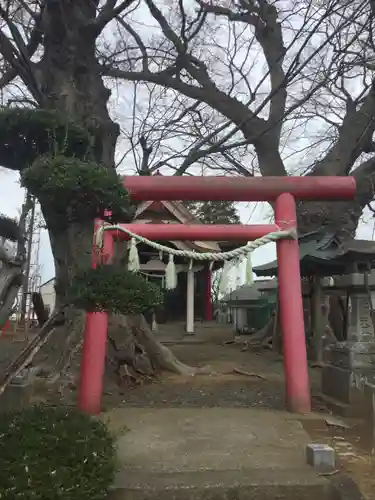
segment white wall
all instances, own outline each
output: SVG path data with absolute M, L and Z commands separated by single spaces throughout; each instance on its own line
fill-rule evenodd
M 242 331 L 247 324 L 247 309 L 245 308 L 238 308 L 234 309 L 234 327 L 241 331 Z
M 56 297 L 55 288 L 54 289 L 55 280 L 53 279 L 41 285 L 40 290 L 41 295 L 44 303 L 44 306 L 48 308 L 50 313 L 54 310 Z

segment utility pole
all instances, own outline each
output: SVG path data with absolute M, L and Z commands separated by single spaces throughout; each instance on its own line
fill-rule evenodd
M 35 220 L 35 215 L 36 201 L 34 196 L 32 202 L 31 212 L 28 226 L 26 234 L 27 236 L 27 253 L 25 271 L 23 276 L 22 295 L 20 310 L 20 317 L 21 323 L 24 323 L 26 317 L 29 291 L 30 269 L 32 249 L 34 228 Z

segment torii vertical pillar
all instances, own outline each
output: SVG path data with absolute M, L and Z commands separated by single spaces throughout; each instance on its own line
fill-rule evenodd
M 280 318 L 282 330 L 286 397 L 287 406 L 288 410 L 308 414 L 311 410 L 311 401 L 307 359 L 304 323 L 302 291 L 300 269 L 299 246 L 297 239 L 285 239 L 277 241 L 278 279 L 280 314 Z M 275 201 L 275 221 L 281 230 L 286 230 L 296 228 L 296 206 L 294 198 L 290 193 L 283 193 Z
M 82 352 L 81 366 L 78 399 L 78 408 L 84 412 L 93 415 L 98 415 L 101 410 L 101 400 L 103 389 L 103 382 L 105 367 L 105 361 L 107 338 L 108 320 L 108 316 L 106 312 L 90 312 L 86 314 L 84 332 L 84 340 Z M 102 256 L 107 258 L 109 264 L 114 254 L 114 238 L 108 233 L 104 233 L 104 242 Z M 98 255 L 97 255 L 94 242 L 91 258 L 91 267 L 96 269 Z M 94 226 L 96 231 L 101 224 L 101 220 L 96 220 Z

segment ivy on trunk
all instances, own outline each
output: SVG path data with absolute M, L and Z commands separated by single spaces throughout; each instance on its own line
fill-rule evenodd
M 48 228 L 55 265 L 56 295 L 56 307 L 64 306 L 64 325 L 59 327 L 43 348 L 56 379 L 69 361 L 70 354 L 81 341 L 83 332 L 83 315 L 81 310 L 69 304 L 68 291 L 77 273 L 90 266 L 93 231 L 92 217 L 103 213 L 103 208 L 110 208 L 125 222 L 131 220 L 131 212 L 126 195 L 114 170 L 116 144 L 120 127 L 110 119 L 107 107 L 110 91 L 105 88 L 97 63 L 96 44 L 99 27 L 105 27 L 105 18 L 96 15 L 94 4 L 77 2 L 65 3 L 48 2 L 45 6 L 42 17 L 44 51 L 39 64 L 28 73 L 22 71 L 21 77 L 32 93 L 42 110 L 24 112 L 18 109 L 6 110 L 3 123 L 13 124 L 7 130 L 9 137 L 8 143 L 18 147 L 20 155 L 15 162 L 8 154 L 9 148 L 3 150 L 2 163 L 6 168 L 23 170 L 22 177 L 23 183 L 37 195 Z M 144 353 L 155 368 L 184 373 L 193 371 L 178 361 L 169 350 L 158 342 L 142 321 L 133 322 L 130 328 L 125 318 L 109 330 L 109 335 L 116 341 L 126 338 L 132 354 L 127 360 L 127 365 L 137 374 L 138 334 L 148 346 Z M 78 192 L 74 180 L 83 188 Z M 88 199 L 93 210 L 87 210 Z

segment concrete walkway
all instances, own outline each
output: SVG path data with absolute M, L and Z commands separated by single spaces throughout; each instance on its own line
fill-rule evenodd
M 293 500 L 327 500 L 332 498 L 328 482 L 305 464 L 305 447 L 310 441 L 300 422 L 288 413 L 254 409 L 205 408 L 171 409 L 124 408 L 114 410 L 103 416 L 112 430 L 118 434 L 118 449 L 120 464 L 118 479 L 111 500 L 183 500 L 187 499 L 226 500 L 272 500 L 276 499 Z M 124 432 L 125 425 L 129 431 Z

